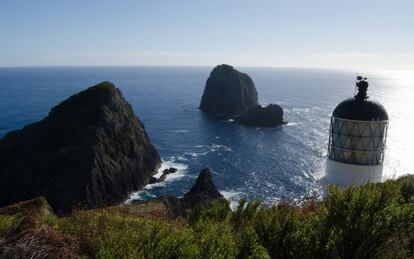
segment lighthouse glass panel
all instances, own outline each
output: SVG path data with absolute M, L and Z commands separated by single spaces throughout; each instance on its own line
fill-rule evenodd
M 331 122 L 328 156 L 330 159 L 346 163 L 364 165 L 375 165 L 382 164 L 384 158 L 384 154 L 388 121 L 364 121 L 350 120 L 332 117 Z

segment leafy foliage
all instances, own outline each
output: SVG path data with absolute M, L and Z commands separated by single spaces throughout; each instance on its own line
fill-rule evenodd
M 70 244 L 64 237 L 72 237 L 78 246 L 71 249 L 86 258 L 319 258 L 414 258 L 414 176 L 407 176 L 399 179 L 375 184 L 370 183 L 360 187 L 341 188 L 336 186 L 329 187 L 326 196 L 320 201 L 306 200 L 300 206 L 286 202 L 269 207 L 258 201 L 249 202 L 242 200 L 234 211 L 230 210 L 228 202 L 219 201 L 197 207 L 188 212 L 185 219 L 144 218 L 120 209 L 109 208 L 100 210 L 80 210 L 67 217 L 60 218 L 53 215 L 47 215 L 42 218 L 43 222 L 51 228 L 54 235 L 61 233 L 62 237 L 56 236 L 55 240 Z M 0 214 L 0 239 L 21 223 L 21 215 L 4 215 Z

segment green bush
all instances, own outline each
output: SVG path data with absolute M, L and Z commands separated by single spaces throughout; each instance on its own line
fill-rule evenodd
M 319 213 L 321 218 L 320 227 L 323 229 L 321 235 L 325 235 L 326 239 L 324 241 L 328 250 L 340 258 L 370 258 L 379 257 L 387 251 L 386 244 L 390 242 L 394 239 L 398 239 L 414 222 L 406 221 L 413 215 L 414 211 L 408 205 L 400 203 L 401 197 L 400 188 L 392 181 L 381 184 L 367 184 L 363 186 L 344 189 L 337 187 L 331 187 L 327 196 L 321 204 L 321 209 Z
M 300 206 L 284 202 L 270 207 L 258 201 L 247 202 L 242 199 L 234 212 L 230 210 L 227 202 L 220 201 L 207 205 L 199 206 L 188 212 L 184 220 L 152 219 L 144 218 L 118 210 L 110 210 L 78 211 L 66 218 L 48 217 L 43 220 L 58 231 L 74 237 L 83 256 L 93 258 L 313 258 L 414 258 L 414 177 L 408 176 L 396 180 L 375 184 L 369 184 L 359 187 L 342 188 L 334 186 L 328 188 L 326 196 L 321 201 L 311 200 L 306 201 Z M 6 233 L 18 222 L 13 218 L 0 216 L 0 233 Z
M 22 219 L 20 215 L 1 215 L 0 213 L 0 238 L 4 238 L 5 237 L 14 231 L 19 228 L 22 221 Z
M 109 212 L 105 210 L 98 211 L 79 211 L 75 213 L 70 217 L 64 218 L 58 224 L 58 228 L 65 233 L 75 237 L 79 241 L 81 252 L 86 255 L 95 258 L 191 258 L 195 258 L 199 253 L 198 248 L 195 244 L 191 229 L 187 228 L 179 222 L 170 222 L 159 220 L 149 220 L 129 215 L 124 215 L 117 212 Z

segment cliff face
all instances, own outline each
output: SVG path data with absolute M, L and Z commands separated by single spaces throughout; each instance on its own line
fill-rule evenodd
M 283 109 L 279 105 L 271 104 L 265 107 L 258 106 L 248 110 L 239 116 L 234 119 L 241 124 L 253 126 L 266 127 L 276 127 L 285 123 L 283 120 Z
M 209 77 L 206 84 L 200 105 L 200 109 L 207 112 L 225 116 L 236 116 L 249 109 L 258 105 L 258 96 L 252 79 L 247 75 L 236 70 L 231 66 L 223 64 L 214 68 Z
M 40 121 L 27 126 L 22 129 L 8 133 L 0 142 L 0 207 L 9 204 L 39 196 L 45 196 L 55 211 L 67 212 L 78 203 L 87 205 L 87 207 L 94 208 L 118 203 L 122 201 L 132 192 L 144 186 L 159 166 L 161 161 L 156 149 L 152 146 L 142 123 L 134 114 L 132 108 L 119 91 L 111 82 L 103 82 L 99 84 L 72 96 L 52 109 L 47 117 Z

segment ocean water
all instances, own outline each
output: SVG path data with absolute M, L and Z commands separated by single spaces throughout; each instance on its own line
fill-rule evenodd
M 163 162 L 162 169 L 172 166 L 179 169 L 177 173 L 170 175 L 165 182 L 146 186 L 143 190 L 134 193 L 128 201 L 136 199 L 147 199 L 167 194 L 180 196 L 187 192 L 194 182 L 200 170 L 205 167 L 210 167 L 214 174 L 214 179 L 220 191 L 232 201 L 242 198 L 252 199 L 257 198 L 269 203 L 277 202 L 281 199 L 299 199 L 305 197 L 322 195 L 322 187 L 319 180 L 324 174 L 330 116 L 333 109 L 340 101 L 353 95 L 355 90 L 355 71 L 308 69 L 257 68 L 237 68 L 252 77 L 258 91 L 261 104 L 277 103 L 284 108 L 287 125 L 277 128 L 261 128 L 241 126 L 230 120 L 218 120 L 201 112 L 198 108 L 205 82 L 213 67 L 45 67 L 41 68 L 0 68 L 0 137 L 10 131 L 39 120 L 46 116 L 51 107 L 73 94 L 101 81 L 108 80 L 116 84 L 133 107 L 136 115 L 144 122 L 151 140 L 161 155 Z M 369 95 L 383 104 L 389 113 L 390 121 L 384 172 L 387 179 L 414 172 L 414 161 L 411 149 L 414 145 L 414 138 L 411 134 L 414 127 L 413 111 L 414 107 L 414 74 L 409 72 L 367 72 L 363 74 L 370 79 Z

